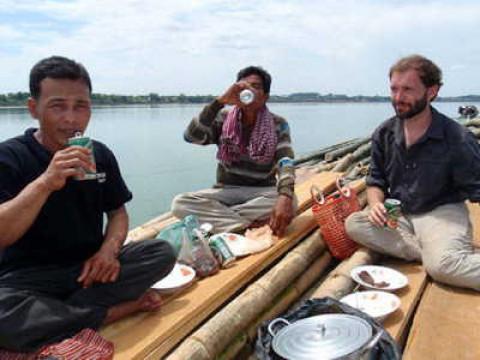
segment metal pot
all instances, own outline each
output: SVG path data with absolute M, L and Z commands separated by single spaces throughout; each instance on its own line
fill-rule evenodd
M 345 314 L 324 314 L 303 319 L 290 323 L 282 318 L 278 318 L 269 323 L 268 330 L 273 337 L 272 346 L 276 354 L 285 359 L 292 360 L 317 360 L 321 359 L 338 360 L 359 360 L 368 359 L 371 350 L 382 336 L 383 331 L 379 331 L 376 335 L 372 337 L 372 326 L 365 320 L 357 316 Z M 285 326 L 276 332 L 274 328 L 281 323 Z

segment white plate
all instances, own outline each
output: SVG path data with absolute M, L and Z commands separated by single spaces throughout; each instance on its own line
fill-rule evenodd
M 399 272 L 393 269 L 387 267 L 371 265 L 367 265 L 363 266 L 359 266 L 351 270 L 351 275 L 352 279 L 358 283 L 366 288 L 378 290 L 391 291 L 397 290 L 404 287 L 408 284 L 408 280 L 406 276 Z M 366 271 L 373 279 L 375 283 L 385 282 L 389 285 L 386 286 L 378 286 L 370 284 L 361 279 L 360 274 L 362 271 Z
M 156 289 L 164 293 L 171 293 L 182 289 L 191 283 L 194 279 L 196 274 L 194 269 L 184 264 L 176 263 L 174 267 L 170 273 L 165 277 L 153 285 L 152 284 L 152 288 Z
M 397 310 L 400 306 L 401 301 L 396 295 L 387 292 L 374 290 L 364 291 L 350 294 L 342 298 L 341 301 L 364 312 L 378 321 L 382 321 L 389 315 Z

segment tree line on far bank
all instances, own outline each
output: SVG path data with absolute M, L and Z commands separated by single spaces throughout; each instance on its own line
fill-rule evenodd
M 168 104 L 199 104 L 208 103 L 214 100 L 216 96 L 210 95 L 160 95 L 153 93 L 146 95 L 124 95 L 104 94 L 94 93 L 92 96 L 92 101 L 94 105 L 145 105 Z M 365 96 L 361 95 L 353 96 L 349 96 L 341 94 L 329 94 L 323 95 L 313 92 L 303 92 L 286 95 L 271 95 L 269 101 L 277 103 L 300 103 L 309 102 L 313 103 L 332 102 L 389 102 L 390 98 L 386 96 Z M 0 94 L 0 106 L 24 106 L 30 94 L 26 92 L 17 92 L 15 93 Z M 480 102 L 480 95 L 465 95 L 467 96 L 447 97 L 441 97 L 436 101 L 469 102 Z

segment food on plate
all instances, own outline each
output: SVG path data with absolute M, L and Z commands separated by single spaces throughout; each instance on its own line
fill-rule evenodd
M 192 272 L 189 268 L 183 267 L 182 268 L 181 266 L 180 271 L 183 276 L 188 276 L 192 274 Z
M 384 288 L 390 286 L 390 283 L 383 281 L 376 282 L 373 278 L 368 271 L 364 270 L 360 272 L 359 272 L 358 276 L 359 276 L 361 280 L 370 285 L 379 288 Z

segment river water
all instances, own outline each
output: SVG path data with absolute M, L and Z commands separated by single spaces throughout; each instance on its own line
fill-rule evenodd
M 125 179 L 135 197 L 128 205 L 131 227 L 139 225 L 168 210 L 172 199 L 177 193 L 210 187 L 215 181 L 215 146 L 204 147 L 188 144 L 183 141 L 183 132 L 190 119 L 201 110 L 202 105 L 166 105 L 153 107 L 110 107 L 94 108 L 91 122 L 87 131 L 88 135 L 108 145 L 115 153 Z M 299 155 L 333 144 L 356 137 L 369 136 L 378 124 L 393 114 L 390 104 L 382 103 L 302 104 L 269 104 L 270 110 L 286 118 L 290 125 L 294 150 Z M 32 120 L 26 109 L 0 109 L 0 142 L 21 133 L 27 128 L 37 126 L 36 121 Z M 436 108 L 453 118 L 457 116 L 458 103 L 437 103 Z

